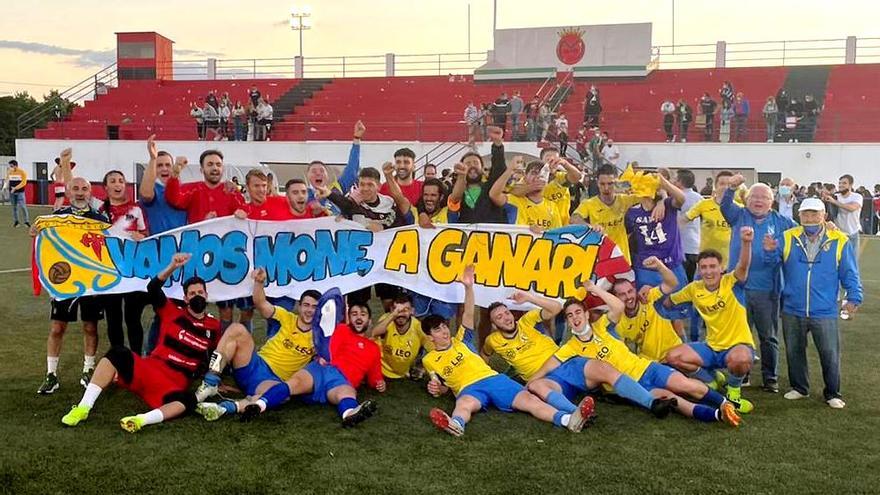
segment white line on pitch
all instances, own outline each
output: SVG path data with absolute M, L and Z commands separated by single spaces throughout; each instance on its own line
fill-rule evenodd
M 0 274 L 4 274 L 17 273 L 29 271 L 32 269 L 30 268 L 23 268 L 19 269 L 0 270 Z

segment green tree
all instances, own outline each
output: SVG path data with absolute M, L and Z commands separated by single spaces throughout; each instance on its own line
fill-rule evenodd
M 69 100 L 60 97 L 59 91 L 53 90 L 43 97 L 43 101 L 39 102 L 26 92 L 19 92 L 11 96 L 0 97 L 0 155 L 15 155 L 15 138 L 32 138 L 34 134 L 34 129 L 45 127 L 48 121 L 56 118 L 55 107 L 57 106 L 61 119 L 70 114 L 77 105 Z M 34 123 L 19 136 L 18 129 L 18 121 L 20 116 L 32 110 L 36 111 Z M 42 110 L 34 110 L 41 106 Z

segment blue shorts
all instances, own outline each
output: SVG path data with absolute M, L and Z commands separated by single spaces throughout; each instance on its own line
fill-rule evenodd
M 248 310 L 254 308 L 254 302 L 252 297 L 249 296 L 225 301 L 217 301 L 216 303 L 217 307 L 221 309 L 237 307 L 240 310 Z
M 545 378 L 558 384 L 562 388 L 561 392 L 567 399 L 571 400 L 580 393 L 588 392 L 588 390 L 584 373 L 584 368 L 589 359 L 582 357 L 573 357 L 565 362 L 548 374 Z
M 313 389 L 310 395 L 306 394 L 298 396 L 299 399 L 308 404 L 324 404 L 328 402 L 327 395 L 331 390 L 339 386 L 350 385 L 342 373 L 333 365 L 321 365 L 317 361 L 313 361 L 306 365 L 303 369 L 310 374 L 313 380 Z
M 257 387 L 263 382 L 267 380 L 273 380 L 279 382 L 284 382 L 271 369 L 264 359 L 254 350 L 248 364 L 243 367 L 239 368 L 233 370 L 233 376 L 239 387 L 249 396 L 255 395 Z
M 721 369 L 727 368 L 726 361 L 726 356 L 734 346 L 720 351 L 715 351 L 705 342 L 692 342 L 686 344 L 690 347 L 699 355 L 703 363 L 702 367 L 708 370 Z M 753 348 L 745 344 L 736 344 L 745 346 L 750 350 L 753 359 L 755 353 Z
M 638 382 L 642 387 L 649 391 L 660 388 L 666 388 L 669 379 L 675 371 L 670 367 L 653 361 L 647 368 Z
M 413 316 L 419 319 L 431 314 L 436 314 L 448 320 L 453 319 L 457 314 L 457 304 L 449 303 L 435 299 L 416 293 L 410 293 L 413 300 Z
M 465 395 L 471 396 L 479 401 L 483 409 L 488 409 L 489 406 L 494 406 L 498 409 L 505 412 L 513 412 L 513 400 L 521 392 L 525 390 L 523 386 L 506 375 L 499 374 L 482 379 L 462 389 L 458 397 Z
M 638 290 L 645 285 L 657 287 L 661 285 L 662 281 L 662 276 L 658 271 L 650 270 L 643 268 L 635 268 L 636 284 Z M 689 318 L 691 305 L 690 303 L 685 303 L 668 308 L 661 306 L 658 311 L 662 317 L 672 320 L 685 319 Z M 682 264 L 670 268 L 676 276 L 678 282 L 678 286 L 674 292 L 684 288 L 688 283 L 687 274 Z

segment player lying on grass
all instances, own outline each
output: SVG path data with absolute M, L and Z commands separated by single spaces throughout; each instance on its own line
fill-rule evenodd
M 222 415 L 240 413 L 242 420 L 248 420 L 261 413 L 279 406 L 293 396 L 300 396 L 305 403 L 330 403 L 336 405 L 344 426 L 357 424 L 372 415 L 376 406 L 370 400 L 358 405 L 356 392 L 336 366 L 321 363 L 313 359 L 316 353 L 312 331 L 313 320 L 321 294 L 313 290 L 305 291 L 300 299 L 299 315 L 267 302 L 264 287 L 267 277 L 264 269 L 258 267 L 253 274 L 254 284 L 253 297 L 256 309 L 266 318 L 277 320 L 281 329 L 257 352 L 252 335 L 241 325 L 231 325 L 221 340 L 211 358 L 209 371 L 196 394 L 199 401 L 196 411 L 210 421 L 219 419 Z M 238 401 L 225 400 L 218 403 L 203 402 L 217 393 L 221 374 L 227 363 L 231 365 L 236 383 L 247 396 L 246 400 Z
M 386 378 L 393 379 L 408 377 L 419 380 L 424 374 L 420 364 L 420 353 L 422 349 L 430 350 L 430 344 L 427 337 L 422 331 L 420 321 L 413 316 L 413 303 L 411 297 L 407 294 L 400 294 L 393 301 L 391 311 L 382 315 L 371 330 L 370 335 L 379 343 L 382 353 L 382 373 Z
M 668 297 L 669 304 L 679 304 L 690 301 L 706 323 L 706 341 L 683 344 L 669 351 L 667 355 L 667 362 L 672 366 L 706 383 L 714 383 L 719 389 L 723 384 L 724 374 L 712 374 L 714 370 L 727 368 L 729 375 L 727 382 L 727 398 L 736 405 L 739 412 L 747 413 L 753 410 L 753 404 L 741 396 L 741 384 L 750 372 L 754 357 L 754 344 L 747 317 L 744 285 L 747 278 L 751 259 L 751 246 L 754 236 L 753 228 L 745 226 L 740 229 L 741 246 L 739 258 L 733 273 L 723 273 L 723 258 L 716 250 L 705 250 L 698 255 L 697 265 L 701 279 L 693 282 Z
M 430 417 L 434 425 L 454 436 L 462 436 L 467 423 L 476 412 L 493 406 L 505 412 L 518 411 L 526 412 L 539 419 L 578 433 L 593 413 L 593 399 L 587 396 L 572 413 L 563 412 L 544 402 L 512 379 L 493 370 L 480 358 L 475 349 L 473 330 L 475 308 L 473 287 L 474 271 L 472 266 L 467 266 L 459 281 L 465 287 L 465 297 L 461 322 L 462 326 L 456 335 L 452 337 L 447 320 L 437 315 L 429 315 L 422 322 L 422 329 L 432 342 L 434 349 L 424 356 L 423 365 L 432 377 L 427 386 L 428 393 L 438 397 L 451 389 L 456 397 L 455 407 L 451 417 L 441 410 L 436 408 L 431 410 Z
M 175 254 L 167 267 L 148 283 L 147 289 L 152 304 L 160 322 L 158 344 L 149 356 L 144 358 L 124 347 L 112 347 L 98 364 L 81 400 L 61 421 L 68 426 L 75 426 L 87 419 L 91 410 L 102 391 L 113 382 L 139 396 L 153 409 L 146 413 L 122 418 L 120 422 L 123 429 L 133 433 L 145 426 L 171 419 L 193 410 L 197 402 L 194 394 L 188 391 L 192 379 L 200 375 L 207 363 L 207 357 L 216 346 L 220 337 L 220 321 L 206 313 L 207 295 L 205 281 L 195 276 L 183 282 L 185 307 L 178 307 L 167 299 L 161 288 L 172 273 L 190 261 L 190 254 Z
M 609 309 L 608 313 L 592 324 L 588 320 L 588 313 L 583 302 L 576 299 L 570 299 L 566 302 L 564 312 L 573 336 L 553 355 L 561 363 L 578 356 L 606 362 L 622 373 L 627 375 L 658 398 L 670 400 L 672 405 L 683 415 L 705 422 L 722 421 L 735 426 L 741 421 L 733 404 L 725 400 L 721 394 L 711 390 L 702 382 L 688 378 L 670 367 L 635 355 L 616 335 L 613 329 L 624 310 L 624 303 L 608 292 L 587 280 L 584 285 L 588 292 L 602 299 Z M 686 396 L 701 403 L 696 404 L 682 397 Z

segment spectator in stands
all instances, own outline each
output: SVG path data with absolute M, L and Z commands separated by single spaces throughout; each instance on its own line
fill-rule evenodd
M 468 140 L 471 147 L 474 147 L 475 142 L 482 139 L 480 128 L 480 112 L 472 100 L 471 100 L 464 111 L 463 118 L 467 130 Z
M 228 108 L 232 109 L 232 103 L 228 92 L 224 92 L 220 100 L 221 107 L 224 103 Z
M 269 139 L 269 130 L 273 121 L 273 108 L 262 98 L 261 98 L 256 109 L 257 116 L 256 131 L 254 138 L 255 141 L 265 141 Z
M 787 115 L 785 121 L 786 136 L 789 142 L 799 142 L 800 138 L 799 129 L 800 131 L 800 122 L 804 116 L 804 108 L 802 103 L 795 98 L 792 97 L 787 108 Z
M 597 170 L 604 164 L 604 157 L 603 153 L 604 147 L 604 141 L 602 133 L 598 127 L 591 128 L 592 134 L 591 138 L 588 144 L 588 150 L 590 154 L 590 157 L 593 163 L 593 168 Z
M 559 151 L 561 156 L 565 158 L 568 147 L 568 121 L 564 113 L 560 113 L 559 117 L 556 119 L 555 123 L 557 130 L 557 134 L 559 141 Z
M 246 140 L 254 141 L 257 140 L 258 135 L 257 124 L 257 120 L 258 114 L 256 106 L 248 104 L 246 111 L 247 116 L 248 128 L 246 136 Z
M 687 142 L 688 127 L 693 119 L 692 107 L 683 99 L 679 99 L 676 111 L 677 122 L 680 132 L 680 140 L 683 144 Z
M 720 96 L 723 102 L 727 102 L 729 106 L 733 106 L 734 102 L 735 94 L 733 87 L 730 81 L 724 81 L 719 91 Z
M 210 91 L 209 91 L 205 99 L 206 104 L 209 105 L 216 111 L 219 107 L 217 98 L 213 90 L 212 90 Z
M 490 125 L 491 105 L 487 103 L 482 103 L 480 109 L 479 117 L 481 136 L 481 140 L 486 140 L 488 135 L 487 132 L 488 126 Z
M 584 121 L 590 126 L 598 126 L 600 121 L 600 116 L 602 108 L 598 89 L 594 86 L 592 86 L 584 101 Z
M 203 181 L 193 183 L 181 184 L 179 177 L 181 171 L 187 164 L 182 163 L 172 168 L 171 177 L 167 179 L 165 193 L 166 200 L 172 207 L 187 211 L 187 223 L 196 223 L 203 220 L 235 214 L 238 218 L 244 218 L 248 215 L 244 209 L 244 199 L 238 191 L 228 189 L 223 182 L 224 169 L 223 160 L 223 154 L 217 150 L 205 150 L 200 157 L 200 169 L 203 175 Z
M 515 141 L 519 139 L 520 133 L 519 125 L 521 116 L 524 109 L 524 104 L 519 91 L 516 91 L 510 101 L 511 129 L 511 140 Z
M 190 116 L 195 120 L 197 128 L 197 136 L 200 141 L 205 139 L 204 114 L 202 108 L 200 108 L 196 102 L 192 102 L 191 105 Z
M 719 141 L 725 143 L 730 142 L 731 127 L 731 123 L 735 115 L 733 108 L 726 100 L 722 102 L 722 107 L 719 132 Z
M 700 110 L 704 120 L 704 141 L 712 141 L 714 132 L 714 115 L 717 105 L 717 103 L 710 96 L 708 92 L 705 92 L 700 101 Z
M 534 97 L 531 102 L 527 105 L 525 110 L 526 120 L 526 140 L 531 142 L 533 141 L 537 141 L 540 136 L 540 132 L 538 124 L 539 116 L 539 110 L 540 106 L 538 98 Z
M 248 96 L 252 105 L 255 109 L 257 107 L 262 96 L 260 91 L 258 90 L 256 85 L 252 85 L 248 92 Z
M 605 141 L 605 145 L 602 152 L 604 162 L 612 165 L 618 168 L 618 164 L 620 156 L 619 148 L 615 145 L 613 140 L 608 137 Z
M 231 110 L 227 103 L 227 100 L 223 99 L 225 100 L 221 100 L 220 107 L 218 111 L 219 117 L 219 133 L 220 137 L 224 140 L 228 140 L 228 125 L 229 119 L 231 115 Z
M 584 121 L 575 138 L 576 148 L 582 162 L 586 162 L 589 158 L 588 143 L 590 139 L 591 135 L 588 128 L 588 124 Z
M 706 178 L 705 186 L 700 190 L 700 195 L 705 197 L 712 196 L 714 190 L 713 183 L 713 179 L 711 176 Z
M 675 105 L 672 101 L 667 99 L 661 105 L 660 110 L 663 116 L 663 125 L 666 136 L 666 142 L 669 143 L 674 141 L 675 135 L 673 128 L 675 120 L 675 115 L 676 109 Z
M 505 91 L 499 96 L 493 104 L 492 111 L 494 119 L 493 120 L 494 125 L 499 127 L 502 129 L 506 129 L 507 117 L 510 112 L 510 102 Z
M 734 138 L 736 142 L 743 142 L 747 140 L 748 132 L 748 119 L 750 112 L 750 105 L 748 100 L 744 98 L 741 92 L 737 93 L 734 105 L 735 123 Z
M 432 179 L 437 179 L 437 168 L 435 164 L 427 163 L 423 169 L 423 173 L 425 181 Z
M 247 116 L 245 108 L 242 105 L 240 101 L 236 101 L 235 105 L 231 112 L 231 116 L 233 121 L 234 137 L 234 141 L 245 141 L 247 136 L 246 125 L 246 120 Z
M 812 94 L 806 94 L 803 109 L 804 109 L 803 118 L 800 122 L 801 132 L 799 132 L 802 142 L 812 142 L 812 138 L 820 111 L 819 107 Z
M 768 96 L 762 112 L 766 125 L 767 136 L 766 138 L 768 143 L 773 142 L 777 126 L 779 109 L 773 96 Z
M 220 125 L 220 117 L 216 108 L 208 103 L 207 102 L 202 110 L 205 131 L 204 132 L 204 140 L 220 140 L 220 135 L 219 129 Z
M 401 148 L 394 152 L 394 179 L 402 193 L 411 205 L 416 205 L 421 198 L 423 182 L 414 178 L 414 171 L 416 155 L 410 148 Z M 393 192 L 390 185 L 387 181 L 379 188 L 379 193 L 393 198 Z
M 781 180 L 779 184 L 776 201 L 774 208 L 781 216 L 795 221 L 796 204 L 798 200 L 794 192 L 795 185 L 793 179 L 787 177 Z
M 550 127 L 552 117 L 552 113 L 547 103 L 543 102 L 540 106 L 538 115 L 540 128 L 540 141 L 545 141 Z

